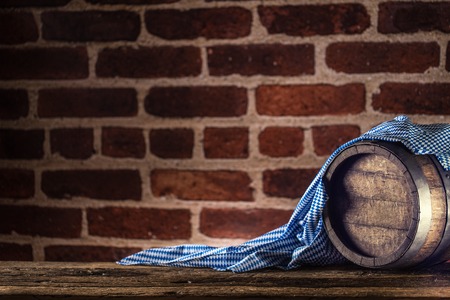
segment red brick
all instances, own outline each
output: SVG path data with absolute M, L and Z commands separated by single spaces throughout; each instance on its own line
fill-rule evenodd
M 137 13 L 129 11 L 104 11 L 92 10 L 90 11 L 56 11 L 44 12 L 41 14 L 43 38 L 49 40 L 76 41 L 116 41 L 120 40 L 135 41 L 140 33 L 140 18 Z
M 432 83 L 428 84 L 412 83 L 399 83 L 390 82 L 380 85 L 380 93 L 373 95 L 373 100 L 372 105 L 375 110 L 385 113 L 419 114 L 436 115 L 450 115 L 450 83 Z
M 276 170 L 267 170 L 263 172 L 263 190 L 266 195 L 276 197 L 282 197 L 294 199 L 300 199 L 318 172 L 318 169 L 278 169 Z
M 248 128 L 242 127 L 233 127 L 223 128 L 209 127 L 204 129 L 204 138 L 203 142 L 205 157 L 208 158 L 224 158 L 228 159 L 235 158 L 247 158 L 249 155 L 249 132 Z
M 30 79 L 51 79 L 55 80 L 72 79 L 80 79 L 88 77 L 88 55 L 85 47 L 64 47 L 56 48 L 46 47 L 44 48 L 8 48 L 0 49 L 0 79 L 5 80 Z
M 191 215 L 189 210 L 185 209 L 158 209 L 114 207 L 98 208 L 87 209 L 87 216 L 89 228 L 89 234 L 97 236 L 113 237 L 137 239 L 159 239 L 163 240 L 178 239 L 187 239 L 191 237 L 191 225 L 190 221 Z
M 46 246 L 45 248 L 45 261 L 78 262 L 111 262 L 120 260 L 122 258 L 142 250 L 141 248 L 127 248 L 117 247 L 95 246 L 81 246 L 62 245 Z
M 195 86 L 191 87 L 156 87 L 151 89 L 145 100 L 145 109 L 149 114 L 164 117 L 178 117 L 182 118 L 201 117 L 237 117 L 246 114 L 248 105 L 247 92 L 244 88 L 220 86 L 207 87 L 205 86 Z
M 287 223 L 293 211 L 274 209 L 251 209 L 245 210 L 229 208 L 214 209 L 212 208 L 203 208 L 200 217 L 200 231 L 205 235 L 216 238 L 243 238 L 248 239 L 256 237 L 279 227 Z
M 2 12 L 0 15 L 0 44 L 20 44 L 28 42 L 35 41 L 38 39 L 38 30 L 34 18 L 33 14 L 28 12 Z
M 84 0 L 90 3 L 97 4 L 118 4 L 137 5 L 152 5 L 168 3 L 173 3 L 181 1 L 179 0 Z
M 72 159 L 86 159 L 92 156 L 95 152 L 93 144 L 94 137 L 93 134 L 93 130 L 90 128 L 62 128 L 58 129 L 52 129 L 50 132 L 51 153 L 57 153 L 65 158 Z
M 12 129 L 0 129 L 0 159 L 38 159 L 43 158 L 44 152 L 43 148 L 44 138 L 44 131 L 39 129 L 28 130 Z
M 132 47 L 123 46 L 118 48 L 107 48 L 99 52 L 96 68 L 96 74 L 100 77 L 115 77 L 138 78 L 150 78 L 167 77 L 171 78 L 196 76 L 200 74 L 202 65 L 199 48 L 189 46 L 181 47 L 171 47 L 167 46 L 157 47 L 140 47 L 136 48 Z
M 23 245 L 8 243 L 0 243 L 0 260 L 3 261 L 32 261 L 33 259 L 33 251 L 31 245 Z
M 151 172 L 151 184 L 153 195 L 160 197 L 173 195 L 179 199 L 186 200 L 206 200 L 229 201 L 253 201 L 253 198 L 250 178 L 246 172 L 238 171 L 224 171 L 220 170 L 212 171 L 190 170 L 170 170 L 156 169 Z
M 4 0 L 0 1 L 0 7 L 44 7 L 59 6 L 63 6 L 70 2 L 72 0 Z
M 329 67 L 338 72 L 351 73 L 377 73 L 381 72 L 400 73 L 422 73 L 432 67 L 438 67 L 440 58 L 440 49 L 438 44 L 434 42 L 426 43 L 415 42 L 411 43 L 396 43 L 378 42 L 380 43 L 371 42 L 367 43 L 363 42 L 343 42 L 341 43 L 334 43 L 328 46 L 326 50 L 326 62 Z
M 345 143 L 359 136 L 360 134 L 360 127 L 353 125 L 332 125 L 328 126 L 316 126 L 312 127 L 312 132 L 314 147 L 314 152 L 320 156 L 329 155 L 340 146 Z
M 263 45 L 229 45 L 209 47 L 207 50 L 209 73 L 214 76 L 220 76 L 236 74 L 247 76 L 257 75 L 288 76 L 294 76 L 307 74 L 309 75 L 314 74 L 314 46 L 309 44 L 292 45 L 272 44 L 265 44 Z
M 267 127 L 260 133 L 258 137 L 259 145 L 259 151 L 263 154 L 272 157 L 296 157 L 302 154 L 303 152 L 304 133 L 302 129 L 297 127 Z
M 162 38 L 170 40 L 183 39 L 193 39 L 201 37 L 208 39 L 233 39 L 248 36 L 251 30 L 252 16 L 251 12 L 247 9 L 236 7 L 225 7 L 221 8 L 198 9 L 184 10 L 176 10 L 172 9 L 166 10 L 152 10 L 146 11 L 145 15 L 146 29 L 152 34 Z
M 0 198 L 7 198 L 24 199 L 33 197 L 35 190 L 34 186 L 35 182 L 34 176 L 34 172 L 30 170 L 20 169 L 0 169 Z
M 27 117 L 29 109 L 28 95 L 26 90 L 20 89 L 0 89 L 0 119 L 10 119 L 8 120 L 18 119 L 22 117 Z
M 132 128 L 110 127 L 103 127 L 102 130 L 102 154 L 107 156 L 119 158 L 143 158 L 146 153 L 146 147 L 143 132 L 143 130 L 139 128 Z
M 0 233 L 5 234 L 14 234 L 38 236 L 50 237 L 73 238 L 79 238 L 81 233 L 82 214 L 80 209 L 66 208 L 58 208 L 31 206 L 14 206 L 2 205 L 0 211 Z
M 192 129 L 184 128 L 175 128 L 171 129 L 152 129 L 150 132 L 150 147 L 151 153 L 161 158 L 172 158 L 183 159 L 192 158 L 193 153 L 194 141 L 194 133 Z
M 38 113 L 39 117 L 50 118 L 73 117 L 73 118 L 96 117 L 125 117 L 137 115 L 137 94 L 134 89 L 126 88 L 70 88 L 62 88 L 58 89 L 44 89 L 39 91 L 38 106 Z
M 292 36 L 309 36 L 320 35 L 343 34 L 356 34 L 364 32 L 370 25 L 370 18 L 364 6 L 360 4 L 333 4 L 329 5 L 270 6 L 258 6 L 258 12 L 262 24 L 270 34 L 276 34 L 283 33 Z
M 357 114 L 365 110 L 365 88 L 363 84 L 353 83 L 339 86 L 323 84 L 315 85 L 264 85 L 257 88 L 256 93 L 256 104 L 257 112 L 262 115 L 277 116 L 299 116 L 322 115 L 336 115 Z
M 132 170 L 62 170 L 60 171 L 44 171 L 42 174 L 42 182 L 41 186 L 44 193 L 51 198 L 69 199 L 73 197 L 84 197 L 96 199 L 113 200 L 123 200 L 127 199 L 136 200 L 141 200 L 141 179 L 138 171 Z
M 412 1 L 414 2 L 395 2 L 391 1 L 379 4 L 378 27 L 378 31 L 382 33 L 413 33 L 421 31 L 433 31 L 433 30 L 450 33 L 450 3 L 445 2 L 431 3 Z

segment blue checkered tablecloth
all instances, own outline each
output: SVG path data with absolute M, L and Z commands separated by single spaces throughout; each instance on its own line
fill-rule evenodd
M 329 165 L 341 151 L 361 140 L 379 140 L 402 143 L 414 153 L 418 155 L 425 154 L 435 155 L 445 170 L 450 170 L 450 124 L 433 124 L 427 125 L 413 124 L 407 116 L 399 116 L 392 120 L 381 124 L 355 139 L 339 147 L 327 160 L 300 200 L 288 223 L 261 236 L 237 246 L 219 247 L 192 244 L 169 247 L 148 249 L 124 258 L 117 263 L 124 265 L 145 265 L 191 267 L 207 267 L 222 271 L 242 272 L 270 267 L 276 267 L 284 269 L 293 269 L 305 264 L 316 265 L 338 264 L 346 261 L 330 242 L 325 231 L 322 216 L 322 212 L 327 199 L 327 195 L 322 179 Z

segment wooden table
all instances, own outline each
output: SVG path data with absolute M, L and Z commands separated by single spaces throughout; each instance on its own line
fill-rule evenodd
M 119 266 L 113 263 L 63 263 L 41 262 L 0 262 L 0 299 L 59 299 L 65 297 L 72 299 L 103 299 L 107 298 L 134 299 L 169 299 L 178 298 L 187 299 L 234 298 L 257 299 L 267 298 L 276 299 L 307 298 L 321 298 L 336 297 L 344 299 L 369 297 L 390 299 L 395 298 L 409 299 L 413 298 L 430 299 L 443 298 L 450 299 L 450 263 L 419 271 L 389 271 L 365 269 L 353 266 L 325 267 L 306 267 L 292 271 L 268 270 L 238 274 L 214 271 L 209 269 L 177 268 L 137 266 L 129 267 Z

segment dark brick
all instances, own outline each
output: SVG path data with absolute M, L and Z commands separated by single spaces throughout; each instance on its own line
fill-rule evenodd
M 48 261 L 75 262 L 111 262 L 120 260 L 122 258 L 142 250 L 141 248 L 123 248 L 117 247 L 95 246 L 83 246 L 61 245 L 57 245 L 53 246 L 49 246 L 45 247 L 45 260 Z
M 249 155 L 249 130 L 245 127 L 229 127 L 225 128 L 211 127 L 207 127 L 204 131 L 204 137 L 203 144 L 205 156 L 207 158 L 224 158 L 228 159 L 237 158 L 247 158 Z
M 22 117 L 27 117 L 29 109 L 28 95 L 26 90 L 20 89 L 0 89 L 0 119 L 10 119 L 8 120 L 18 119 Z
M 0 243 L 0 261 L 32 261 L 33 259 L 33 251 L 31 245 L 23 245 L 8 243 Z
M 293 45 L 271 44 L 265 44 L 263 45 L 229 45 L 209 47 L 207 50 L 209 73 L 214 76 L 220 76 L 238 74 L 246 76 L 259 75 L 266 75 L 293 76 L 307 74 L 314 74 L 314 69 L 315 65 L 314 58 L 314 46 L 309 44 Z
M 69 3 L 72 0 L 4 0 L 0 1 L 0 7 L 46 7 L 59 6 L 63 6 Z
M 52 198 L 69 199 L 73 197 L 84 197 L 96 199 L 111 200 L 127 200 L 125 199 L 137 200 L 141 200 L 141 179 L 138 171 L 132 170 L 63 170 L 59 171 L 44 171 L 42 174 L 42 184 L 41 182 L 42 191 L 48 196 Z
M 440 49 L 438 44 L 434 42 L 428 43 L 412 42 L 414 43 L 392 43 L 382 42 L 376 43 L 354 42 L 332 43 L 326 50 L 326 62 L 329 67 L 338 72 L 351 73 L 376 73 L 380 72 L 401 73 L 422 73 L 432 67 L 438 67 L 440 58 Z
M 450 41 L 447 45 L 446 54 L 446 70 L 450 72 Z
M 20 169 L 0 169 L 0 198 L 8 198 L 23 199 L 30 198 L 34 196 L 35 188 L 34 186 L 35 182 L 34 176 L 34 172 L 30 170 Z
M 50 237 L 73 238 L 79 238 L 81 233 L 82 213 L 80 209 L 66 208 L 58 208 L 31 206 L 14 206 L 2 205 L 0 211 L 0 233 L 5 234 L 14 234 Z
M 267 170 L 263 172 L 263 190 L 266 195 L 274 197 L 282 197 L 294 199 L 300 199 L 318 172 L 318 169 L 278 169 L 276 170 Z
M 263 154 L 272 157 L 296 157 L 302 154 L 303 152 L 304 133 L 302 129 L 297 127 L 267 127 L 260 133 L 258 137 L 259 143 L 259 151 Z
M 44 131 L 39 129 L 28 130 L 12 129 L 0 129 L 0 159 L 38 159 L 43 158 L 44 152 L 43 148 L 44 138 Z
M 349 141 L 359 136 L 360 134 L 360 127 L 353 125 L 332 125 L 328 126 L 316 126 L 312 127 L 312 132 L 314 147 L 314 152 L 320 156 L 329 155 L 340 146 Z
M 373 95 L 373 100 L 372 105 L 375 110 L 385 113 L 419 114 L 436 115 L 450 115 L 450 83 L 432 83 L 428 84 L 412 83 L 399 83 L 390 82 L 380 85 L 380 93 Z
M 391 1 L 379 4 L 378 27 L 378 31 L 382 33 L 413 33 L 421 31 L 433 31 L 433 30 L 450 33 L 450 3 L 446 2 L 431 3 L 414 1 L 412 2 L 396 2 Z
M 229 201 L 253 201 L 253 198 L 250 178 L 246 172 L 236 171 L 223 171 L 219 170 L 211 171 L 189 170 L 168 170 L 156 169 L 151 172 L 151 183 L 153 195 L 159 197 L 172 195 L 183 200 L 206 200 Z
M 252 16 L 251 12 L 247 9 L 236 7 L 225 7 L 221 8 L 198 9 L 184 10 L 154 10 L 146 11 L 145 16 L 146 28 L 152 34 L 162 38 L 171 40 L 182 39 L 194 39 L 200 37 L 204 37 L 207 39 L 233 39 L 248 36 L 251 30 Z
M 33 14 L 28 12 L 0 12 L 0 44 L 20 44 L 32 41 L 36 41 L 38 38 L 38 30 L 34 18 Z
M 181 1 L 179 0 L 84 0 L 90 3 L 97 4 L 118 4 L 137 5 L 152 5 L 168 3 L 173 3 Z
M 158 239 L 162 240 L 179 239 L 187 239 L 191 237 L 191 225 L 190 221 L 191 215 L 190 211 L 186 209 L 158 209 L 115 207 L 107 207 L 96 209 L 92 208 L 87 210 L 87 216 L 89 228 L 89 234 L 97 236 L 113 237 L 137 239 Z
M 194 133 L 192 129 L 182 128 L 176 128 L 172 129 L 152 129 L 150 132 L 150 147 L 151 153 L 161 158 L 172 158 L 183 159 L 192 158 L 193 153 L 194 141 Z
M 50 131 L 50 135 L 51 153 L 57 153 L 63 157 L 70 159 L 86 159 L 92 156 L 95 152 L 93 144 L 94 139 L 93 132 L 92 128 L 63 128 L 59 129 L 53 129 Z
M 67 47 L 53 48 L 47 47 L 45 48 L 8 48 L 0 49 L 0 79 L 6 80 L 27 79 L 51 79 L 55 80 L 88 78 L 88 57 L 86 48 L 82 47 Z
M 288 86 L 275 85 L 259 86 L 256 91 L 256 104 L 257 112 L 262 115 L 277 116 L 299 116 L 322 115 L 337 115 L 356 114 L 365 110 L 365 88 L 363 84 L 353 83 L 340 86 L 326 85 L 328 84 L 318 85 L 286 85 Z
M 102 130 L 102 154 L 107 156 L 119 158 L 143 158 L 146 153 L 146 147 L 143 133 L 142 129 L 138 128 L 105 127 Z
M 229 208 L 222 208 L 218 209 L 210 208 L 205 208 L 201 210 L 200 221 L 200 231 L 206 235 L 215 238 L 243 238 L 248 239 L 256 237 L 283 225 L 287 223 L 293 211 L 274 209 L 251 209 L 245 210 Z
M 116 88 L 92 89 L 76 88 L 70 89 L 63 88 L 59 89 L 45 89 L 39 91 L 38 108 L 38 115 L 45 118 L 78 117 L 124 117 L 137 115 L 137 94 L 134 89 L 124 88 Z
M 151 89 L 145 100 L 145 109 L 147 113 L 162 117 L 179 117 L 183 118 L 200 117 L 235 117 L 244 115 L 247 111 L 248 102 L 246 89 L 232 86 L 228 87 L 221 87 L 217 86 L 213 87 L 199 86 L 195 87 L 156 87 Z
M 45 12 L 41 14 L 43 38 L 49 40 L 76 41 L 116 41 L 120 40 L 135 41 L 140 33 L 140 18 L 137 13 L 129 11 L 99 11 L 55 11 Z
M 150 78 L 167 77 L 171 78 L 193 76 L 200 75 L 202 63 L 199 48 L 189 46 L 183 47 L 172 47 L 166 46 L 149 48 L 145 47 L 134 48 L 132 47 L 123 46 L 118 48 L 108 48 L 100 51 L 96 66 L 96 72 L 98 77 L 115 77 L 138 78 Z
M 320 35 L 343 34 L 358 34 L 364 32 L 370 25 L 370 18 L 364 6 L 360 4 L 333 4 L 329 5 L 271 6 L 258 6 L 258 12 L 262 24 L 270 34 L 276 34 L 283 33 L 292 36 L 309 36 Z

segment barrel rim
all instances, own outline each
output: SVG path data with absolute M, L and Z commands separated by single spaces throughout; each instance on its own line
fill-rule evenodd
M 414 204 L 413 217 L 405 239 L 395 252 L 385 256 L 375 257 L 366 256 L 358 253 L 350 249 L 338 236 L 333 227 L 329 211 L 330 195 L 324 210 L 324 222 L 325 228 L 331 241 L 338 251 L 345 257 L 351 261 L 362 266 L 377 268 L 378 267 L 408 267 L 415 264 L 410 261 L 421 248 L 425 242 L 427 233 L 431 225 L 431 196 L 429 190 L 428 184 L 422 171 L 415 161 L 415 155 L 410 152 L 402 145 L 398 143 L 392 143 L 381 141 L 362 140 L 342 151 L 330 164 L 323 178 L 326 189 L 329 189 L 331 179 L 334 173 L 342 162 L 355 155 L 368 154 L 376 154 L 375 151 L 382 151 L 389 155 L 385 157 L 398 165 L 399 162 L 406 169 L 405 174 L 411 178 L 407 181 L 413 183 L 416 195 L 413 200 Z
M 446 197 L 446 209 L 447 216 L 446 221 L 446 225 L 439 244 L 438 245 L 432 255 L 421 264 L 421 266 L 427 266 L 440 263 L 449 259 L 450 257 L 450 208 L 450 171 L 446 171 L 438 160 L 434 155 L 430 155 L 431 160 L 435 166 L 439 174 L 442 181 L 443 186 Z

